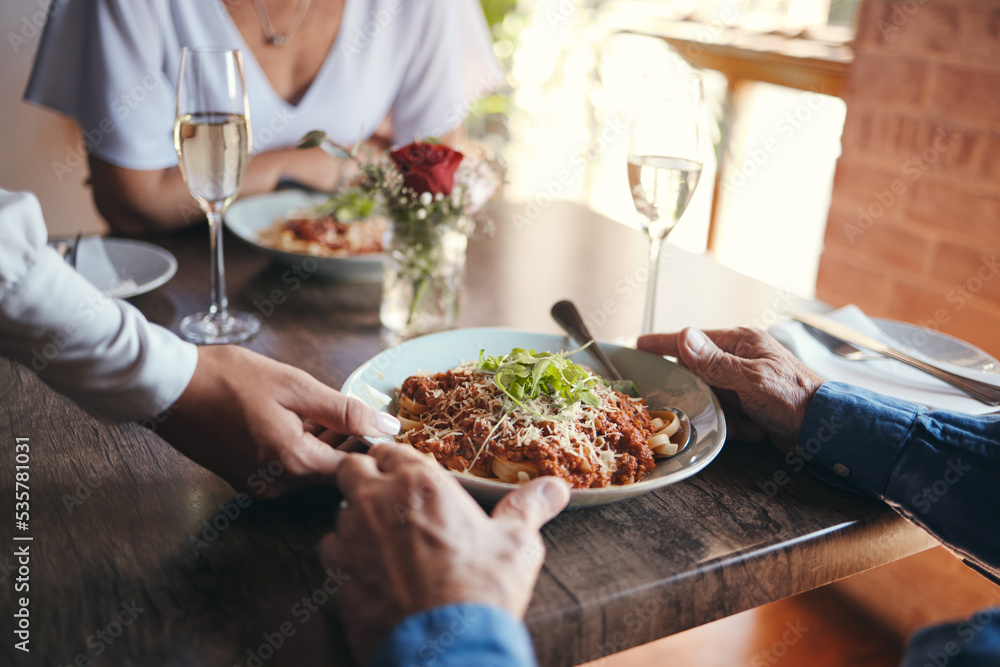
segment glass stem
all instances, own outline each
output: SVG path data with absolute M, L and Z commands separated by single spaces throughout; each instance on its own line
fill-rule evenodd
M 650 248 L 645 308 L 640 335 L 654 333 L 654 322 L 658 276 L 660 257 L 664 236 L 650 233 Z
M 207 212 L 210 230 L 212 303 L 209 313 L 212 321 L 221 325 L 229 319 L 225 280 L 225 276 L 223 259 L 222 222 L 223 211 L 213 208 Z

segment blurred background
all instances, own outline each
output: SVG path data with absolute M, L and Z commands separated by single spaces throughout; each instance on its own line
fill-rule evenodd
M 639 221 L 629 191 L 624 167 L 637 78 L 636 59 L 651 48 L 638 34 L 652 34 L 664 49 L 663 35 L 724 43 L 738 32 L 790 36 L 805 34 L 838 46 L 849 40 L 856 2 L 821 0 L 762 0 L 753 2 L 663 1 L 481 0 L 493 32 L 495 53 L 509 73 L 508 86 L 478 103 L 470 118 L 470 132 L 497 152 L 508 165 L 508 200 L 564 199 L 583 202 L 615 220 L 635 227 Z M 822 236 L 844 117 L 843 101 L 825 92 L 821 77 L 804 90 L 763 83 L 735 72 L 706 71 L 706 92 L 713 123 L 702 184 L 671 241 L 699 253 L 710 246 L 722 262 L 801 296 L 813 296 Z M 36 191 L 43 204 L 52 236 L 104 229 L 86 188 L 87 164 L 74 123 L 21 101 L 48 4 L 37 0 L 11 0 L 0 7 L 0 25 L 8 43 L 0 52 L 4 90 L 10 91 L 0 103 L 0 123 L 11 129 L 0 165 L 0 180 L 6 188 Z M 722 191 L 713 203 L 719 155 L 735 165 L 719 184 Z M 759 153 L 769 140 L 782 142 L 781 151 Z M 682 42 L 675 51 L 683 57 L 691 45 Z
M 856 3 L 815 0 L 726 2 L 712 0 L 571 2 L 525 0 L 514 2 L 483 2 L 494 25 L 495 51 L 510 71 L 508 94 L 489 100 L 489 111 L 505 110 L 503 154 L 509 165 L 509 199 L 544 202 L 565 169 L 572 172 L 572 182 L 559 196 L 583 202 L 611 218 L 632 226 L 639 223 L 624 171 L 630 123 L 640 66 L 648 66 L 649 35 L 662 46 L 672 45 L 679 56 L 703 69 L 713 153 L 707 156 L 700 187 L 670 241 L 697 253 L 709 249 L 724 263 L 795 294 L 814 297 L 818 261 L 846 109 L 838 95 L 843 84 L 828 82 L 831 63 L 845 73 Z M 816 59 L 813 71 L 785 73 L 782 55 Z M 703 44 L 714 45 L 719 55 L 709 64 Z M 752 72 L 749 64 L 771 71 Z M 762 62 L 766 53 L 774 62 Z
M 553 200 L 580 201 L 626 226 L 637 228 L 639 218 L 630 196 L 625 169 L 628 131 L 639 74 L 654 43 L 702 71 L 711 137 L 700 186 L 670 240 L 685 249 L 708 252 L 723 263 L 795 295 L 818 298 L 834 306 L 855 303 L 871 315 L 906 321 L 950 333 L 1000 355 L 1000 286 L 993 258 L 1000 245 L 1000 4 L 994 0 L 698 0 L 481 0 L 493 34 L 495 54 L 508 71 L 506 86 L 476 103 L 468 120 L 471 137 L 491 147 L 508 166 L 507 200 L 544 206 Z M 7 94 L 0 102 L 0 123 L 8 130 L 0 164 L 0 181 L 6 188 L 32 190 L 40 196 L 53 236 L 104 229 L 87 191 L 85 152 L 73 123 L 21 101 L 49 0 L 8 0 L 0 6 L 0 76 Z
M 939 303 L 973 274 L 986 233 L 986 249 L 996 248 L 998 149 L 998 3 L 954 0 L 933 3 L 839 0 L 481 0 L 494 37 L 494 51 L 508 72 L 507 86 L 479 102 L 469 118 L 471 135 L 491 146 L 508 164 L 507 198 L 514 201 L 576 200 L 626 225 L 637 225 L 624 167 L 637 61 L 650 37 L 703 71 L 712 136 L 701 184 L 670 241 L 692 251 L 708 251 L 724 263 L 794 294 L 837 302 L 858 298 L 867 310 L 947 330 L 984 345 L 983 325 L 1000 323 L 1000 286 L 964 291 L 962 309 L 945 303 L 948 321 L 920 301 Z M 0 6 L 0 75 L 6 95 L 0 102 L 0 121 L 8 130 L 0 167 L 4 187 L 38 192 L 54 236 L 104 228 L 86 190 L 86 157 L 73 122 L 21 101 L 49 1 L 9 0 Z M 858 211 L 879 208 L 881 192 L 899 200 L 875 226 Z M 935 131 L 952 127 L 956 140 L 946 152 L 933 149 Z M 974 216 L 976 220 L 944 225 L 929 216 L 952 211 Z M 853 142 L 836 175 L 841 198 L 831 198 L 842 138 Z M 892 196 L 889 186 L 900 177 L 908 192 Z M 889 264 L 890 272 L 874 271 L 870 260 Z M 848 99 L 854 115 L 844 128 Z M 861 222 L 863 239 L 850 230 Z M 941 185 L 960 189 L 941 193 Z

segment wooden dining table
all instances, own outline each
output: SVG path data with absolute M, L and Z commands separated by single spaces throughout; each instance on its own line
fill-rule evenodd
M 329 582 L 317 559 L 316 544 L 332 526 L 339 499 L 335 488 L 309 488 L 272 500 L 245 500 L 217 476 L 186 459 L 155 434 L 155 423 L 104 425 L 49 388 L 28 369 L 0 359 L 0 471 L 2 622 L 0 665 L 201 666 L 352 665 Z M 593 660 L 757 606 L 806 591 L 928 548 L 937 543 L 880 502 L 834 488 L 790 467 L 773 446 L 729 441 L 714 463 L 690 479 L 622 502 L 562 513 L 542 530 L 548 553 L 526 619 L 541 666 L 573 665 Z M 469 246 L 466 296 L 459 326 L 500 326 L 542 333 L 559 333 L 548 312 L 555 300 L 573 298 L 600 340 L 627 340 L 637 335 L 648 274 L 644 233 L 572 203 L 501 207 L 493 235 L 478 235 Z M 378 317 L 378 284 L 331 283 L 316 274 L 292 283 L 285 267 L 257 248 L 226 235 L 226 272 L 231 306 L 261 313 L 264 327 L 246 347 L 303 369 L 338 388 L 355 368 L 384 348 Z M 772 324 L 793 306 L 819 307 L 724 267 L 709 256 L 666 247 L 659 282 L 658 329 Z M 156 242 L 177 256 L 179 271 L 165 286 L 129 300 L 151 320 L 175 331 L 181 318 L 209 304 L 209 255 L 207 230 L 197 228 Z M 30 654 L 15 649 L 18 565 L 14 549 L 30 547 Z M 15 531 L 15 445 L 19 437 L 30 443 L 30 529 Z

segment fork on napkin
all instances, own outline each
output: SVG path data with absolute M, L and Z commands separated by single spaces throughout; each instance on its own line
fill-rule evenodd
M 889 396 L 921 404 L 931 408 L 977 414 L 984 414 L 998 410 L 969 397 L 959 390 L 919 370 L 887 358 L 859 361 L 840 358 L 812 336 L 800 323 L 789 321 L 772 327 L 769 332 L 803 362 L 826 379 L 851 384 Z M 824 315 L 830 318 L 919 358 L 958 374 L 1000 386 L 1000 374 L 980 372 L 932 359 L 890 337 L 857 307 L 850 305 Z

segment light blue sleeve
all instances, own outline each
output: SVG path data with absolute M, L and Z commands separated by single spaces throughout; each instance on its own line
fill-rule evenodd
M 401 145 L 432 136 L 439 137 L 459 127 L 478 101 L 503 84 L 506 78 L 492 51 L 492 41 L 479 0 L 405 0 L 408 12 L 405 38 L 413 44 L 405 74 L 393 106 L 394 144 Z
M 170 24 L 164 21 L 163 0 L 76 0 L 53 2 L 38 49 L 24 99 L 73 117 L 78 122 L 88 152 L 109 163 L 134 170 L 156 170 L 177 165 L 172 136 L 175 109 L 174 87 L 165 71 L 167 50 L 179 51 L 176 35 L 167 35 Z
M 371 663 L 371 667 L 497 667 L 536 667 L 536 662 L 530 637 L 523 623 L 505 611 L 496 607 L 473 604 L 453 604 L 433 608 L 410 616 L 401 621 L 379 647 Z

